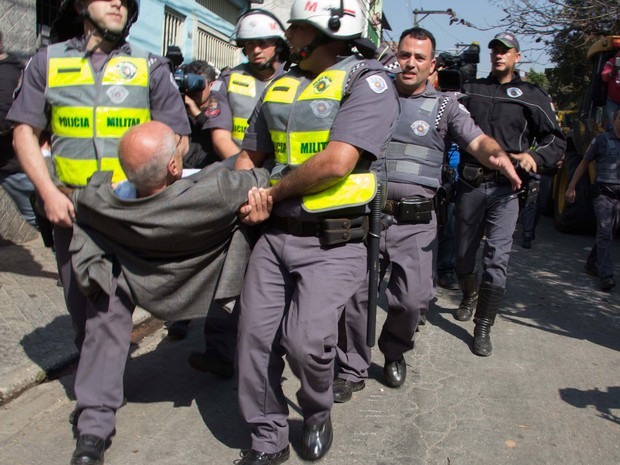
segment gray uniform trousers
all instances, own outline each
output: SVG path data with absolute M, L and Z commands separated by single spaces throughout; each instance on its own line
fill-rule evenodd
M 414 347 L 413 337 L 421 316 L 427 312 L 430 301 L 435 297 L 435 265 L 437 253 L 437 225 L 435 212 L 429 224 L 412 224 L 396 222 L 381 235 L 381 269 L 385 269 L 391 262 L 392 266 L 391 273 L 385 294 L 388 302 L 388 314 L 379 337 L 378 344 L 387 361 L 401 360 L 403 354 Z
M 253 250 L 247 270 L 240 300 L 238 339 L 239 405 L 243 417 L 252 428 L 252 449 L 267 453 L 273 453 L 282 449 L 289 443 L 287 418 L 288 414 L 287 400 L 282 391 L 281 382 L 285 354 L 293 373 L 302 381 L 297 397 L 306 425 L 319 424 L 325 420 L 333 404 L 332 384 L 338 332 L 338 321 L 345 305 L 363 281 L 366 273 L 367 249 L 361 242 L 326 248 L 321 247 L 317 237 L 301 237 L 290 235 L 272 227 L 263 234 Z
M 614 272 L 614 268 L 611 258 L 611 249 L 615 235 L 615 233 L 620 225 L 620 199 L 615 199 L 601 194 L 594 198 L 593 205 L 597 223 L 596 237 L 595 244 L 587 259 L 588 265 L 598 264 L 599 277 L 602 278 L 613 276 Z M 620 185 L 610 189 L 620 196 Z
M 493 182 L 483 182 L 479 187 L 475 188 L 460 179 L 456 203 L 456 271 L 459 276 L 473 273 L 476 268 L 476 257 L 482 236 L 487 236 L 483 251 L 482 266 L 483 271 L 481 281 L 505 288 L 506 284 L 508 262 L 513 240 L 512 238 L 519 213 L 518 199 L 509 184 L 497 184 Z
M 77 409 L 80 413 L 77 428 L 80 435 L 90 434 L 105 439 L 113 434 L 115 427 L 115 412 L 123 404 L 123 377 L 130 344 L 130 337 L 133 326 L 132 317 L 134 306 L 130 298 L 116 286 L 116 272 L 112 282 L 110 296 L 100 292 L 96 297 L 88 298 L 81 292 L 73 275 L 71 256 L 68 251 L 72 236 L 72 228 L 54 227 L 54 235 L 57 263 L 67 306 L 71 316 L 75 334 L 75 342 L 80 352 L 80 357 L 74 387 L 77 403 Z
M 388 265 L 392 264 L 390 278 L 385 293 L 388 304 L 388 314 L 378 340 L 379 347 L 388 361 L 399 360 L 405 352 L 413 349 L 414 345 L 413 337 L 421 316 L 425 314 L 435 294 L 435 266 L 438 245 L 436 216 L 433 211 L 431 222 L 427 224 L 400 223 L 396 220 L 387 230 L 382 231 L 380 241 L 380 259 L 381 279 L 385 275 Z M 370 350 L 365 344 L 366 339 L 368 290 L 366 285 L 359 288 L 346 307 L 341 327 L 338 348 L 338 377 L 355 382 L 368 378 L 368 369 L 371 363 Z M 400 199 L 406 195 L 420 195 L 428 197 L 433 193 L 430 189 L 420 186 L 393 183 L 390 187 L 390 199 Z

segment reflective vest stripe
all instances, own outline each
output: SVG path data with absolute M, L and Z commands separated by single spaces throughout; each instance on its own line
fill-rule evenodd
M 346 207 L 352 207 L 366 205 L 374 198 L 377 192 L 377 183 L 375 173 L 363 173 L 359 174 L 351 174 L 338 183 L 318 193 L 304 196 L 302 204 L 304 210 L 313 213 L 318 213 Z
M 96 137 L 109 137 L 120 138 L 128 128 L 150 120 L 150 113 L 148 109 L 113 108 L 105 107 L 100 107 L 96 109 L 95 125 L 92 118 L 93 109 L 88 107 L 52 107 L 52 132 L 59 136 L 75 138 L 94 138 L 96 129 Z
M 149 74 L 148 73 L 148 63 L 142 58 L 123 56 L 116 56 L 111 58 L 106 66 L 106 72 L 102 80 L 102 85 L 118 85 L 127 86 L 148 87 Z
M 58 136 L 78 138 L 92 138 L 94 133 L 93 114 L 93 107 L 76 107 L 52 107 L 51 118 L 51 128 L 53 133 Z
M 246 118 L 233 117 L 233 123 L 232 138 L 239 141 L 243 141 L 244 135 L 248 127 L 248 122 Z
M 341 101 L 343 96 L 344 87 L 347 71 L 335 69 L 333 70 L 327 70 L 322 73 L 302 92 L 297 100 L 300 101 L 321 99 Z
M 256 79 L 252 76 L 247 75 L 236 72 L 230 74 L 228 90 L 229 92 L 253 98 L 257 96 L 256 87 Z
M 228 94 L 228 100 L 233 117 L 233 129 L 231 135 L 234 142 L 240 147 L 248 126 L 248 120 L 252 113 L 260 96 L 268 83 L 256 79 L 245 71 L 244 66 L 241 66 L 238 71 L 232 71 L 229 77 L 227 90 Z
M 82 160 L 78 160 L 67 158 L 60 156 L 55 156 L 54 161 L 57 174 L 60 179 L 67 179 L 71 180 L 70 184 L 75 185 L 85 185 L 92 174 L 97 171 L 113 171 L 112 182 L 119 182 L 126 178 L 123 172 L 118 158 L 105 158 L 101 160 L 101 166 L 99 167 L 97 161 L 92 159 Z M 87 176 L 85 173 L 89 173 Z
M 149 109 L 133 108 L 121 108 L 99 107 L 96 110 L 96 137 L 113 138 L 119 138 L 131 127 L 141 124 L 150 120 L 150 113 Z
M 324 131 L 302 132 L 297 132 L 289 133 L 289 144 L 290 164 L 294 165 L 298 165 L 304 162 L 319 152 L 325 149 L 329 140 L 330 130 L 322 130 Z
M 91 71 L 90 65 L 87 59 L 80 57 L 64 57 L 60 58 L 50 58 L 48 65 L 48 79 L 47 81 L 48 87 L 74 86 L 85 85 L 94 85 L 95 81 Z
M 288 77 L 283 77 L 275 81 L 278 83 L 269 87 L 263 100 L 275 103 L 292 104 L 295 100 L 300 81 L 296 79 Z

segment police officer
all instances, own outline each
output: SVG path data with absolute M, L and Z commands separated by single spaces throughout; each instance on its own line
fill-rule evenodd
M 595 181 L 599 194 L 594 198 L 593 202 L 597 223 L 596 241 L 586 261 L 586 271 L 600 278 L 600 286 L 603 291 L 610 291 L 616 284 L 613 275 L 614 268 L 611 257 L 611 249 L 616 232 L 620 223 L 620 108 L 612 114 L 612 129 L 603 134 L 596 136 L 591 142 L 582 160 L 575 171 L 566 192 L 566 198 L 568 202 L 573 203 L 576 195 L 575 188 L 582 176 L 586 173 L 591 162 L 596 160 L 596 174 Z
M 462 155 L 459 167 L 459 186 L 456 203 L 456 224 L 457 252 L 456 269 L 463 295 L 461 303 L 454 316 L 459 321 L 469 321 L 475 309 L 474 354 L 487 357 L 492 351 L 490 332 L 505 291 L 508 261 L 519 208 L 517 195 L 512 192 L 509 181 L 499 172 L 482 167 L 472 155 L 466 151 Z M 563 155 L 566 143 L 554 113 L 549 96 L 534 84 L 524 82 L 514 70 L 520 59 L 520 45 L 513 33 L 503 32 L 498 34 L 488 43 L 491 50 L 491 74 L 486 78 L 474 80 L 463 86 L 467 95 L 465 103 L 475 121 L 485 133 L 495 138 L 525 173 L 554 167 Z M 486 238 L 483 252 L 482 275 L 480 286 L 476 267 L 476 254 L 484 234 Z
M 69 246 L 72 236 L 72 223 L 75 213 L 72 201 L 65 192 L 85 186 L 88 178 L 97 170 L 113 171 L 113 182 L 125 179 L 117 155 L 118 140 L 128 128 L 152 119 L 166 123 L 180 135 L 189 134 L 189 126 L 183 103 L 165 60 L 125 42 L 130 27 L 137 19 L 139 6 L 137 0 L 64 0 L 60 7 L 58 19 L 51 34 L 61 39 L 71 34 L 73 38 L 52 45 L 36 54 L 25 71 L 22 89 L 7 117 L 15 122 L 14 143 L 19 160 L 44 204 L 46 216 L 54 226 L 57 263 L 67 306 L 72 317 L 76 344 L 81 353 L 75 384 L 79 436 L 71 464 L 102 464 L 106 442 L 115 429 L 115 413 L 123 401 L 122 379 L 129 348 L 133 307 L 129 297 L 120 291 L 113 280 L 110 294 L 88 299 L 80 292 L 72 272 Z M 50 176 L 39 147 L 38 136 L 49 125 L 52 133 L 51 147 L 55 173 Z M 183 136 L 178 150 L 187 152 L 187 137 Z
M 284 27 L 277 17 L 267 11 L 259 9 L 250 9 L 238 19 L 234 35 L 237 46 L 242 48 L 244 55 L 248 57 L 248 62 L 239 65 L 231 70 L 225 71 L 214 84 L 206 113 L 209 118 L 206 127 L 211 129 L 214 148 L 219 156 L 224 159 L 236 154 L 240 151 L 241 144 L 247 125 L 247 121 L 267 84 L 282 73 L 281 63 L 286 59 L 288 52 L 284 36 Z
M 333 403 L 332 382 L 338 332 L 338 320 L 346 303 L 358 288 L 366 270 L 364 214 L 377 189 L 377 176 L 370 169 L 371 163 L 382 158 L 398 113 L 397 96 L 380 63 L 351 52 L 351 47 L 360 37 L 365 24 L 364 14 L 357 0 L 295 0 L 286 33 L 291 50 L 291 61 L 299 64 L 268 86 L 251 119 L 237 163 L 239 169 L 273 163 L 271 196 L 274 204 L 270 222 L 253 250 L 240 299 L 240 314 L 238 338 L 239 404 L 243 416 L 252 428 L 252 448 L 241 458 L 240 465 L 281 463 L 289 457 L 288 408 L 281 384 L 285 354 L 294 374 L 302 381 L 297 397 L 304 419 L 300 456 L 306 460 L 319 460 L 330 449 L 333 437 L 330 412 Z
M 383 373 L 386 384 L 391 387 L 400 387 L 406 379 L 405 353 L 414 347 L 413 336 L 421 316 L 425 314 L 435 293 L 434 267 L 437 251 L 437 218 L 435 210 L 441 197 L 437 195 L 442 183 L 442 168 L 448 163 L 447 156 L 452 140 L 466 148 L 486 165 L 501 170 L 517 188 L 520 181 L 509 158 L 494 140 L 484 135 L 458 101 L 458 94 L 438 92 L 427 80 L 435 66 L 435 38 L 429 31 L 416 27 L 404 31 L 401 36 L 396 57 L 403 72 L 395 74 L 395 84 L 398 91 L 401 110 L 394 134 L 387 151 L 387 166 L 388 186 L 385 213 L 393 218 L 393 224 L 382 233 L 380 244 L 381 269 L 385 270 L 391 262 L 392 270 L 386 293 L 388 314 L 377 344 L 385 356 Z M 362 353 L 365 325 L 364 311 L 366 302 L 363 291 L 352 301 L 356 312 L 346 314 L 348 350 L 338 353 L 338 361 L 341 371 L 334 385 L 335 402 L 345 402 L 351 398 L 352 392 L 363 389 L 370 361 L 370 352 L 367 347 Z

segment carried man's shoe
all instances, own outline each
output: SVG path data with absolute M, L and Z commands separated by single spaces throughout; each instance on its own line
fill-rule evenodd
M 351 400 L 353 392 L 357 392 L 363 390 L 365 387 L 365 383 L 363 380 L 356 382 L 354 382 L 340 378 L 337 378 L 333 384 L 333 390 L 334 402 L 339 403 L 344 403 Z
M 386 384 L 390 387 L 397 388 L 403 385 L 406 379 L 407 371 L 407 367 L 404 358 L 401 358 L 400 360 L 385 362 L 383 370 L 383 374 L 385 379 Z
M 283 449 L 275 453 L 269 454 L 252 449 L 241 452 L 242 458 L 235 461 L 235 465 L 276 465 L 285 462 L 290 457 L 290 449 L 288 445 Z
M 330 415 L 328 415 L 326 420 L 322 423 L 317 425 L 308 425 L 304 424 L 300 455 L 304 460 L 315 461 L 321 458 L 327 453 L 331 446 L 333 441 L 333 432 Z
M 77 442 L 76 448 L 71 458 L 70 465 L 103 465 L 104 461 L 104 455 L 106 440 L 93 435 L 81 435 Z
M 601 278 L 600 281 L 600 285 L 602 290 L 605 291 L 609 291 L 616 286 L 615 280 L 614 280 L 613 276 L 607 276 L 609 277 Z

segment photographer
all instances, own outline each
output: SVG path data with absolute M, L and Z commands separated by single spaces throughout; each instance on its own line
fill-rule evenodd
M 211 131 L 207 126 L 207 118 L 206 113 L 211 92 L 211 88 L 216 78 L 216 69 L 205 61 L 197 60 L 189 64 L 184 70 L 185 75 L 195 75 L 204 78 L 204 89 L 201 85 L 197 85 L 193 88 L 185 89 L 183 96 L 192 131 L 190 138 L 190 147 L 183 163 L 184 168 L 194 168 L 201 169 L 219 159 L 213 148 L 211 140 Z
M 601 78 L 607 85 L 607 96 L 605 108 L 606 122 L 606 129 L 611 130 L 613 126 L 612 122 L 613 120 L 613 113 L 620 108 L 620 76 L 619 72 L 620 68 L 620 51 L 618 51 L 614 57 L 607 61 L 601 74 Z

